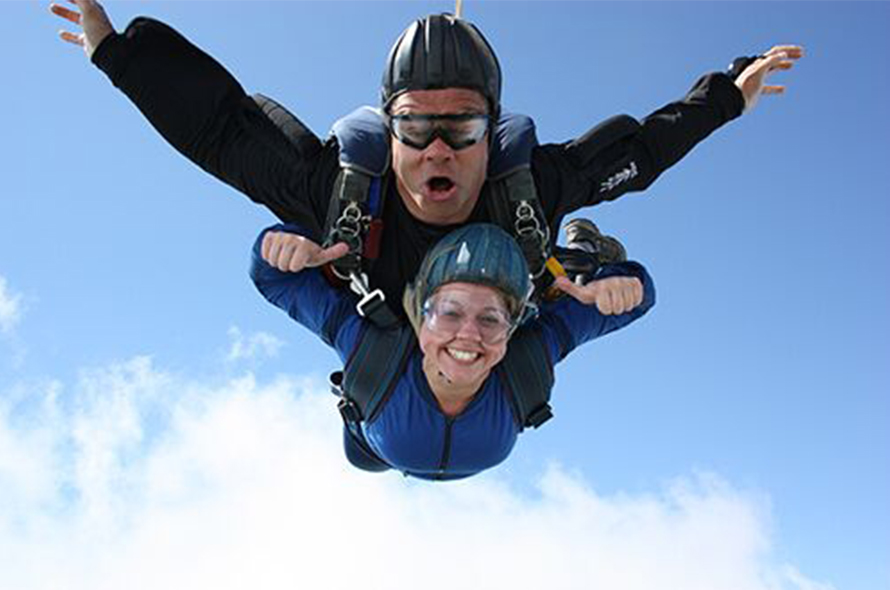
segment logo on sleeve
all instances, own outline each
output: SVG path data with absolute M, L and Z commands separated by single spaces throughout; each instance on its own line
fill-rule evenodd
M 601 183 L 599 193 L 610 192 L 620 185 L 634 178 L 638 175 L 638 170 L 635 162 L 631 161 L 627 167 L 616 173 Z

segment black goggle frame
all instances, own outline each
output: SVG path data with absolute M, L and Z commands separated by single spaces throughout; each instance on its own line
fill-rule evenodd
M 404 144 L 419 150 L 423 150 L 433 143 L 436 138 L 441 138 L 451 149 L 458 151 L 476 144 L 484 138 L 490 127 L 491 117 L 485 114 L 471 113 L 464 114 L 411 114 L 391 115 L 387 117 L 390 131 L 394 137 Z M 409 125 L 415 127 L 410 134 L 403 129 Z

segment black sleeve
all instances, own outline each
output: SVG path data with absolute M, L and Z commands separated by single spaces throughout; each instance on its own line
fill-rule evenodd
M 153 19 L 142 17 L 133 20 L 122 34 L 114 34 L 105 39 L 93 54 L 93 61 L 145 116 L 158 132 L 179 152 L 206 171 L 245 194 L 253 201 L 266 206 L 283 221 L 298 223 L 312 232 L 319 232 L 330 193 L 322 195 L 317 185 L 328 185 L 336 171 L 336 146 L 325 145 L 304 126 L 299 136 L 286 137 L 269 119 L 235 79 L 217 62 L 170 27 Z
M 639 122 L 628 116 L 615 117 L 595 127 L 576 140 L 562 144 L 547 144 L 536 149 L 533 156 L 533 170 L 547 219 L 553 220 L 580 208 L 615 199 L 628 192 L 644 190 L 665 170 L 678 161 L 715 130 L 743 113 L 744 101 L 740 91 L 726 74 L 715 73 L 702 77 L 682 100 L 668 104 Z

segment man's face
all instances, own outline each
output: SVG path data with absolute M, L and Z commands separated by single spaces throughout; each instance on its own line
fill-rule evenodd
M 392 163 L 400 196 L 411 214 L 419 220 L 436 225 L 460 224 L 468 219 L 477 201 L 486 178 L 488 162 L 488 135 L 482 140 L 466 148 L 455 150 L 438 137 L 424 149 L 416 149 L 392 137 Z M 397 97 L 390 108 L 390 115 L 486 114 L 488 110 L 486 99 L 479 93 L 470 89 L 449 88 L 451 89 L 409 91 Z

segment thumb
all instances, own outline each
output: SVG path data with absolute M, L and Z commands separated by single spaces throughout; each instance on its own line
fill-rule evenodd
M 318 247 L 309 258 L 306 266 L 313 267 L 318 267 L 343 257 L 349 253 L 349 247 L 345 242 L 341 242 L 324 249 Z
M 584 304 L 589 304 L 595 300 L 597 288 L 595 283 L 589 283 L 584 286 L 578 285 L 566 277 L 562 276 L 556 278 L 554 283 L 557 288 Z

